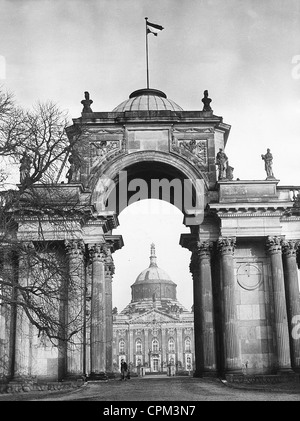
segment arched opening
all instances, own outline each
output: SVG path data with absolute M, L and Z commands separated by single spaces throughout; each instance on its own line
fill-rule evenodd
M 185 225 L 198 225 L 202 222 L 204 210 L 206 203 L 207 182 L 204 177 L 189 164 L 185 163 L 178 159 L 168 159 L 166 154 L 154 152 L 145 152 L 144 154 L 136 153 L 124 158 L 124 162 L 116 162 L 100 173 L 95 172 L 92 184 L 93 184 L 91 202 L 95 206 L 99 213 L 106 211 L 114 212 L 118 215 L 128 206 L 138 201 L 148 199 L 156 199 L 163 200 L 176 206 L 186 217 Z
M 183 374 L 194 369 L 187 361 L 195 361 L 194 350 L 194 306 L 193 281 L 189 271 L 191 257 L 191 253 L 182 242 L 182 234 L 190 237 L 192 231 L 196 232 L 203 220 L 206 201 L 207 183 L 200 171 L 191 164 L 176 157 L 155 151 L 145 151 L 131 154 L 113 162 L 110 166 L 94 171 L 92 186 L 91 203 L 95 206 L 99 218 L 105 218 L 109 215 L 114 215 L 118 218 L 119 226 L 114 223 L 112 229 L 105 238 L 110 241 L 117 237 L 123 237 L 122 250 L 118 249 L 114 250 L 114 259 L 115 271 L 112 286 L 113 329 L 112 352 L 112 365 L 116 370 L 120 355 L 115 345 L 121 339 L 125 340 L 127 353 L 125 357 L 133 374 L 143 368 L 145 373 L 157 372 L 168 373 L 172 359 L 170 375 Z M 156 264 L 156 256 L 151 248 L 150 266 L 146 269 L 150 243 L 155 245 L 159 262 L 159 268 Z M 192 349 L 187 353 L 184 346 L 186 334 L 193 338 Z M 136 353 L 136 337 L 142 338 L 142 353 Z M 168 350 L 168 339 L 174 337 L 174 350 Z M 153 350 L 153 339 L 159 342 L 158 349 Z M 171 274 L 165 276 L 162 266 Z M 130 223 L 128 218 L 132 214 Z
M 156 248 L 156 253 L 159 267 L 163 268 L 177 285 L 177 296 L 179 300 L 186 308 L 190 310 L 193 304 L 193 290 L 192 279 L 189 269 L 189 265 L 191 254 L 188 250 L 180 246 L 179 241 L 181 233 L 189 233 L 190 229 L 183 224 L 183 214 L 174 206 L 166 202 L 154 199 L 150 199 L 133 203 L 119 214 L 119 221 L 120 225 L 113 231 L 113 234 L 121 234 L 124 241 L 124 245 L 122 249 L 115 252 L 114 255 L 115 271 L 112 288 L 113 294 L 113 307 L 117 307 L 118 312 L 122 311 L 131 300 L 131 286 L 140 272 L 149 264 L 150 243 L 154 243 Z M 175 263 L 180 261 L 180 265 Z
M 183 215 L 178 208 L 164 201 L 155 199 L 147 199 L 132 204 L 119 214 L 119 225 L 112 234 L 121 234 L 124 242 L 123 248 L 114 252 L 115 273 L 112 285 L 114 343 L 118 343 L 122 335 L 129 351 L 125 357 L 133 374 L 168 373 L 171 364 L 177 374 L 188 372 L 187 357 L 194 361 L 193 352 L 193 342 L 187 354 L 185 347 L 185 338 L 188 332 L 193 337 L 193 283 L 189 268 L 191 254 L 188 250 L 180 246 L 179 241 L 181 233 L 189 233 L 190 229 L 183 224 Z M 155 263 L 161 271 L 158 276 L 166 272 L 176 287 L 175 293 L 164 283 L 166 279 L 153 279 L 151 272 L 142 279 L 139 274 L 143 274 L 149 263 L 150 256 L 150 269 L 154 259 L 150 255 L 150 245 L 155 245 Z M 113 345 L 113 363 L 118 362 L 121 356 Z M 152 286 L 157 290 L 153 295 Z

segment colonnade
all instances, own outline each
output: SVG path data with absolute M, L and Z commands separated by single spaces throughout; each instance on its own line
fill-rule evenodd
M 216 242 L 203 241 L 194 242 L 190 248 L 192 254 L 190 268 L 193 277 L 195 328 L 195 353 L 196 367 L 195 376 L 214 374 L 217 370 L 217 352 L 223 352 L 222 371 L 226 374 L 243 372 L 240 351 L 235 287 L 236 281 L 234 271 L 234 255 L 236 244 L 236 237 L 221 237 Z M 292 335 L 293 318 L 300 314 L 300 308 L 298 278 L 298 269 L 296 259 L 296 253 L 299 246 L 299 241 L 287 241 L 277 236 L 266 238 L 266 251 L 270 261 L 273 300 L 269 300 L 274 312 L 275 352 L 277 359 L 277 372 L 284 372 L 293 370 L 300 371 L 300 340 Z M 218 327 L 221 339 L 218 351 L 216 345 L 216 323 L 222 324 Z M 214 301 L 214 288 L 218 290 L 222 301 L 221 306 Z M 220 306 L 219 321 L 216 320 L 216 305 Z M 212 257 L 214 261 L 212 266 Z
M 113 371 L 112 354 L 112 279 L 114 272 L 114 265 L 112 257 L 113 247 L 110 243 L 84 244 L 82 240 L 65 241 L 65 248 L 68 261 L 69 277 L 62 289 L 64 296 L 62 301 L 64 305 L 61 316 L 65 323 L 64 335 L 66 339 L 72 333 L 75 310 L 82 309 L 76 322 L 86 327 L 73 334 L 71 342 L 61 341 L 59 348 L 59 362 L 61 375 L 72 377 L 85 374 L 104 375 Z M 195 356 L 196 365 L 195 376 L 213 375 L 220 371 L 220 359 L 216 354 L 222 352 L 222 370 L 226 373 L 240 373 L 242 368 L 239 339 L 239 330 L 235 289 L 234 256 L 237 238 L 229 237 L 221 237 L 216 242 L 204 241 L 195 242 L 190 248 L 192 252 L 190 268 L 193 279 L 194 307 Z M 285 240 L 276 236 L 266 238 L 266 251 L 269 258 L 272 285 L 270 304 L 273 308 L 273 329 L 276 341 L 274 350 L 277 360 L 277 372 L 300 370 L 300 340 L 292 334 L 293 320 L 295 316 L 300 315 L 300 309 L 298 279 L 298 270 L 296 255 L 299 245 L 298 241 Z M 24 352 L 24 340 L 21 344 L 20 337 L 16 342 L 16 371 L 30 372 L 28 353 Z M 88 316 L 86 310 L 87 268 L 90 275 L 91 292 L 90 297 L 90 310 Z M 68 288 L 68 282 L 78 286 L 78 293 Z M 30 335 L 27 335 L 26 348 L 31 349 Z M 218 335 L 216 331 L 217 323 L 216 314 L 221 322 Z M 223 301 L 217 310 L 216 294 Z M 19 314 L 16 320 L 24 324 Z

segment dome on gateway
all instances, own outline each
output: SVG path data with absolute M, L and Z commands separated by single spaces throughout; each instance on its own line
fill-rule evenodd
M 148 88 L 137 90 L 130 94 L 129 99 L 126 100 L 113 109 L 113 112 L 138 111 L 166 111 L 166 110 L 175 112 L 179 111 L 183 111 L 183 109 L 173 101 L 167 98 L 166 94 L 164 92 L 154 89 Z

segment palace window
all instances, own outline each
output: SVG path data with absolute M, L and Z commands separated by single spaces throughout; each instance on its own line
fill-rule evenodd
M 125 342 L 122 338 L 119 342 L 119 354 L 125 354 Z
M 159 362 L 158 358 L 153 358 L 153 370 L 154 372 L 158 372 L 159 370 Z
M 137 339 L 136 342 L 136 353 L 141 353 L 142 351 L 142 343 L 141 339 Z
M 188 336 L 185 340 L 185 352 L 191 352 L 191 340 Z
M 174 352 L 175 350 L 175 342 L 173 338 L 170 338 L 168 341 L 168 348 L 169 352 Z
M 153 339 L 152 342 L 152 351 L 155 352 L 159 351 L 159 341 L 157 339 Z

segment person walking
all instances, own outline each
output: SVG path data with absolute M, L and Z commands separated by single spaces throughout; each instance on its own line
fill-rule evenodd
M 121 380 L 126 380 L 128 375 L 128 368 L 127 364 L 124 360 L 123 358 L 121 361 Z

